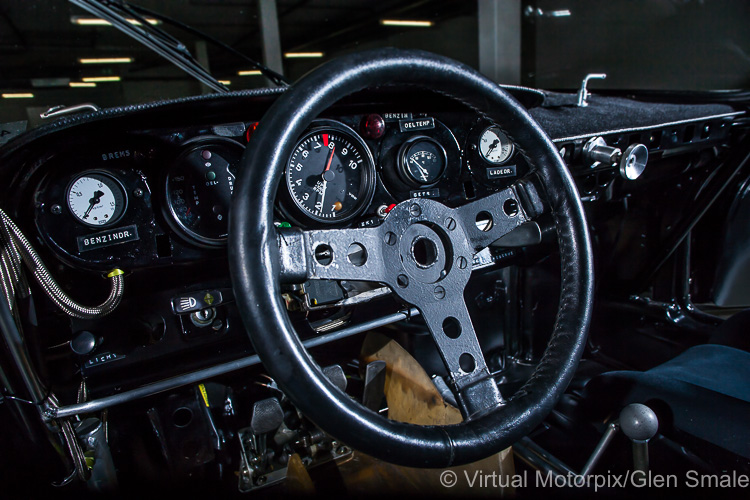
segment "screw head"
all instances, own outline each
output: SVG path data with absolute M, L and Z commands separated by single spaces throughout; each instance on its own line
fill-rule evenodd
M 384 239 L 385 243 L 390 246 L 394 246 L 397 241 L 397 238 L 395 234 L 395 233 L 389 231 L 385 234 Z
M 459 256 L 457 260 L 457 264 L 460 269 L 465 269 L 467 266 L 468 262 L 466 258 L 462 256 Z
M 445 297 L 446 293 L 444 288 L 441 286 L 436 286 L 434 290 L 434 295 L 436 299 L 441 300 Z
M 404 274 L 400 274 L 397 278 L 397 283 L 401 288 L 405 288 L 409 285 L 409 281 L 408 277 Z
M 449 217 L 448 217 L 445 222 L 445 225 L 448 230 L 453 231 L 456 227 L 456 222 L 453 218 Z
M 417 204 L 416 203 L 411 205 L 409 209 L 410 213 L 413 217 L 418 217 L 422 214 L 421 207 Z
M 56 204 L 57 205 L 53 205 L 50 210 L 52 214 L 56 215 L 60 215 L 62 212 L 62 208 L 61 206 Z
M 144 193 L 144 191 L 140 188 L 136 188 L 133 193 L 134 196 L 138 198 L 142 197 Z

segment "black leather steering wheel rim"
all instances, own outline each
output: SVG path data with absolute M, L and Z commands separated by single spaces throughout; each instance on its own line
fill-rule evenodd
M 389 462 L 412 467 L 445 467 L 472 462 L 500 451 L 532 431 L 552 409 L 571 380 L 584 349 L 593 301 L 593 262 L 590 239 L 583 208 L 571 176 L 550 139 L 519 103 L 494 83 L 466 65 L 427 52 L 379 49 L 348 55 L 325 64 L 295 83 L 273 104 L 257 127 L 245 154 L 235 188 L 230 220 L 229 247 L 230 268 L 237 304 L 254 347 L 266 369 L 294 404 L 323 430 L 356 449 Z M 561 296 L 557 319 L 546 352 L 530 379 L 505 405 L 475 419 L 453 426 L 420 426 L 391 421 L 359 405 L 328 381 L 296 336 L 280 295 L 278 246 L 273 221 L 273 206 L 282 172 L 298 138 L 313 119 L 345 95 L 382 83 L 418 85 L 454 97 L 502 127 L 537 173 L 544 187 L 557 229 L 561 261 Z

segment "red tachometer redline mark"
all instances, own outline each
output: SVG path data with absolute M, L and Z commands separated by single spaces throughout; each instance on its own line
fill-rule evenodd
M 324 145 L 326 147 L 328 147 L 328 134 L 322 134 Z

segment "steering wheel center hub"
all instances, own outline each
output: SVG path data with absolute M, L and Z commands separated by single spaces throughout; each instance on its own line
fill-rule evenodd
M 447 273 L 446 264 L 449 247 L 445 245 L 438 233 L 427 225 L 422 223 L 411 224 L 405 231 L 400 238 L 399 252 L 403 268 L 409 276 L 423 283 L 433 283 L 444 277 Z

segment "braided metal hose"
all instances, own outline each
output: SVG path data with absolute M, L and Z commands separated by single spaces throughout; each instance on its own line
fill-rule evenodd
M 12 293 L 9 298 L 14 296 L 18 285 L 22 283 L 20 276 L 20 258 L 24 261 L 41 287 L 53 302 L 69 316 L 84 319 L 93 319 L 102 317 L 112 312 L 120 303 L 124 290 L 123 270 L 113 269 L 107 276 L 111 281 L 111 287 L 110 294 L 104 302 L 97 306 L 89 307 L 79 304 L 65 293 L 50 274 L 40 257 L 30 243 L 6 213 L 0 209 L 0 227 L 5 244 L 0 257 L 3 270 L 0 274 L 0 285 L 6 295 Z

